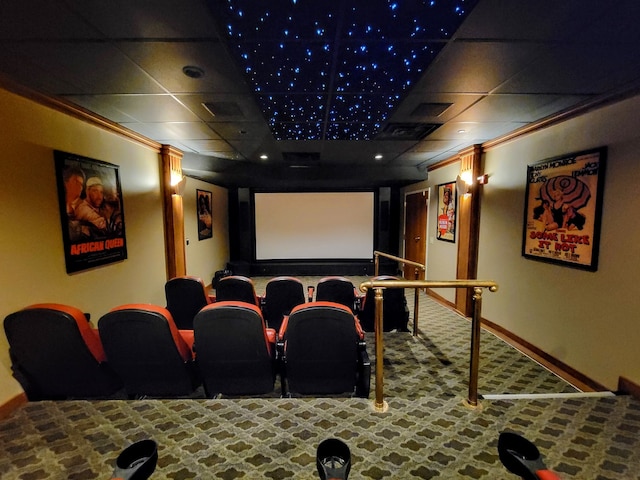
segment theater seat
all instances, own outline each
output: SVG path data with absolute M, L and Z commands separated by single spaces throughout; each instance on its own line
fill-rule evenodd
M 360 307 L 361 296 L 357 291 L 353 283 L 345 277 L 337 276 L 330 276 L 319 279 L 315 292 L 316 296 L 315 301 L 326 301 L 338 303 L 349 307 L 353 313 L 357 313 Z
M 269 328 L 279 330 L 284 317 L 288 315 L 295 306 L 306 303 L 306 301 L 303 284 L 299 279 L 287 276 L 271 278 L 267 283 L 265 289 L 265 294 L 262 303 L 262 309 L 265 320 Z
M 276 330 L 266 328 L 260 309 L 256 306 L 241 302 L 228 301 L 211 304 L 200 311 L 194 319 L 194 331 L 197 366 L 201 375 L 207 396 L 212 398 L 219 394 L 232 395 L 254 395 L 272 392 L 274 388 L 276 369 Z
M 171 279 L 165 283 L 165 288 L 166 308 L 169 310 L 178 329 L 183 330 L 193 330 L 193 318 L 203 307 L 211 303 L 209 296 L 207 295 L 203 281 L 199 278 L 191 276 L 180 276 Z
M 400 288 L 385 288 L 383 291 L 383 331 L 389 331 L 396 330 L 400 332 L 408 332 L 409 311 L 405 295 L 404 289 Z M 375 330 L 375 289 L 368 289 L 361 306 L 358 316 L 362 327 L 365 331 L 372 332 Z M 371 279 L 374 281 L 388 281 L 399 280 L 397 277 L 389 276 L 378 276 Z
M 253 281 L 250 278 L 238 275 L 232 275 L 220 279 L 215 289 L 217 302 L 224 301 L 237 301 L 249 303 L 261 307 L 261 298 L 257 295 Z
M 32 305 L 7 316 L 4 321 L 4 328 L 9 344 L 9 351 L 14 375 L 21 384 L 30 400 L 73 398 L 92 398 L 107 397 L 118 391 L 122 386 L 122 382 L 105 362 L 106 358 L 98 333 L 91 326 L 84 314 L 75 307 L 51 303 Z
M 366 398 L 369 394 L 371 367 L 362 330 L 357 319 L 348 307 L 332 302 L 313 302 L 295 307 L 283 323 L 280 330 L 278 344 L 282 358 L 283 393 L 290 395 L 333 395 L 347 393 Z
M 162 307 L 145 304 L 129 304 L 114 308 L 100 319 L 98 323 L 100 335 L 109 363 L 123 380 L 126 391 L 130 398 L 149 396 L 154 397 L 177 397 L 190 395 L 199 384 L 193 362 L 193 354 L 189 344 L 193 336 L 193 331 L 178 331 L 169 311 Z

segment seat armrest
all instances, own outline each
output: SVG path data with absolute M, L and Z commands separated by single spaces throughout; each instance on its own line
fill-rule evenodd
M 364 342 L 359 342 L 358 361 L 358 376 L 355 393 L 357 397 L 365 398 L 369 398 L 370 388 L 371 366 L 370 359 L 366 350 L 366 346 L 363 346 Z
M 180 336 L 188 346 L 192 354 L 192 359 L 193 359 L 195 355 L 194 348 L 194 331 L 192 330 L 178 330 L 178 332 Z
M 269 343 L 275 346 L 276 345 L 277 337 L 276 330 L 272 328 L 267 328 L 265 329 L 267 337 Z

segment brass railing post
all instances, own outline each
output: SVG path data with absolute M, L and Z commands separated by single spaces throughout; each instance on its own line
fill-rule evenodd
M 383 288 L 375 288 L 375 339 L 376 359 L 375 374 L 376 378 L 375 393 L 375 407 L 376 411 L 385 411 L 384 396 L 384 382 L 383 367 L 384 355 L 383 332 Z
M 472 320 L 470 358 L 469 388 L 467 401 L 472 408 L 478 406 L 478 386 L 479 364 L 480 346 L 481 322 L 482 288 L 475 287 L 473 297 L 474 304 Z
M 413 333 L 412 331 L 413 336 L 418 336 L 418 323 L 419 301 L 419 290 L 420 290 L 417 286 L 414 290 L 414 304 L 413 327 Z M 414 274 L 415 280 L 419 280 L 419 271 L 417 267 L 414 270 Z
M 473 296 L 474 306 L 472 320 L 472 326 L 470 346 L 470 361 L 468 391 L 468 396 L 464 403 L 468 406 L 474 408 L 478 407 L 478 382 L 480 349 L 482 290 L 487 287 L 491 292 L 497 291 L 498 285 L 492 281 L 468 280 L 433 281 L 419 280 L 410 281 L 406 280 L 374 280 L 365 282 L 360 285 L 360 291 L 365 292 L 371 288 L 375 290 L 375 337 L 376 361 L 375 366 L 376 370 L 375 401 L 374 406 L 376 411 L 383 411 L 387 408 L 384 397 L 383 356 L 384 352 L 383 337 L 383 288 L 416 288 L 416 296 L 420 288 L 473 288 Z

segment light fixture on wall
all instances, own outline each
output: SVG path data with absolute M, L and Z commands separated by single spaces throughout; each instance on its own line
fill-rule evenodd
M 172 170 L 171 173 L 171 178 L 170 182 L 173 190 L 173 194 L 182 196 L 183 195 L 186 182 L 186 177 L 180 173 Z

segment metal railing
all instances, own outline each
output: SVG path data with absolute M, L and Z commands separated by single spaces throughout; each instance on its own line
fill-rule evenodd
M 360 290 L 365 293 L 369 289 L 375 289 L 375 349 L 376 353 L 375 374 L 375 399 L 374 408 L 378 411 L 385 411 L 383 361 L 384 352 L 383 335 L 383 288 L 415 288 L 418 297 L 418 289 L 425 288 L 473 288 L 473 309 L 470 348 L 470 362 L 467 405 L 473 408 L 478 407 L 478 381 L 480 342 L 482 293 L 485 288 L 492 292 L 498 291 L 498 284 L 492 281 L 468 280 L 437 281 L 415 280 L 382 280 L 378 281 L 372 280 L 360 284 Z
M 426 269 L 425 265 L 409 260 L 378 251 L 374 251 L 374 275 L 379 276 L 379 257 L 384 257 L 405 265 L 410 265 L 414 266 L 414 279 L 418 281 L 419 277 L 420 271 L 425 271 Z M 419 292 L 419 287 L 416 286 L 414 294 L 414 307 L 413 330 L 413 336 L 417 336 L 418 330 Z

